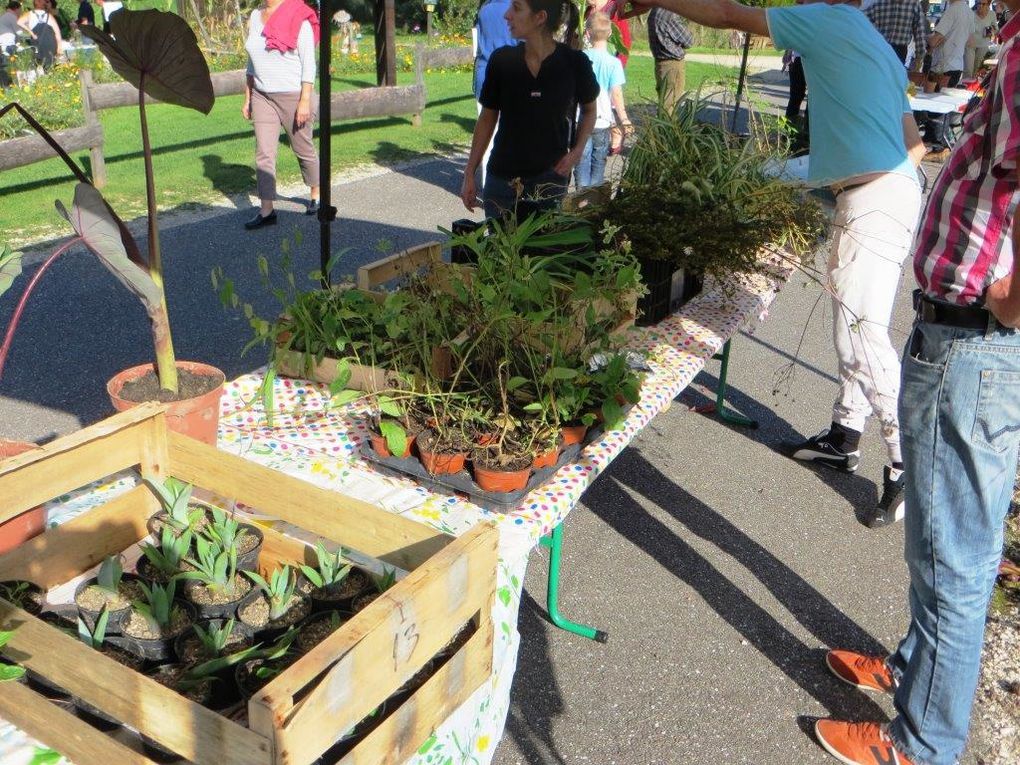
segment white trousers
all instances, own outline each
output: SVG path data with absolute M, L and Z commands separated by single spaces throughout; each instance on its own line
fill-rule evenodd
M 835 235 L 828 263 L 829 287 L 833 296 L 833 338 L 838 361 L 839 392 L 833 410 L 833 422 L 863 433 L 866 418 L 873 413 L 878 415 L 891 462 L 901 462 L 897 404 L 900 382 L 900 359 L 889 337 L 889 326 L 903 263 L 911 248 L 921 205 L 921 193 L 917 179 L 887 172 L 874 180 L 838 194 L 834 221 Z

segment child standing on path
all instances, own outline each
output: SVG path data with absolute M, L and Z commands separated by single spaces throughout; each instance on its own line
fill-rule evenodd
M 592 47 L 584 51 L 592 63 L 592 68 L 600 90 L 596 102 L 596 116 L 595 125 L 591 136 L 585 145 L 579 162 L 575 170 L 575 183 L 578 189 L 599 184 L 604 180 L 606 163 L 610 148 L 610 128 L 615 122 L 626 132 L 633 131 L 625 110 L 622 87 L 625 82 L 623 66 L 619 59 L 608 52 L 608 42 L 612 29 L 612 23 L 608 15 L 600 12 L 590 15 L 587 26 Z

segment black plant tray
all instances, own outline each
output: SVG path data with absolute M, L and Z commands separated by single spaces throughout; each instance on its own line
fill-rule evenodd
M 511 492 L 490 492 L 482 490 L 474 481 L 466 468 L 454 474 L 434 476 L 428 472 L 416 457 L 382 457 L 375 452 L 367 440 L 362 443 L 360 450 L 361 457 L 372 464 L 381 473 L 398 477 L 410 477 L 423 487 L 440 494 L 464 496 L 473 503 L 487 510 L 503 513 L 508 513 L 516 510 L 521 501 L 528 493 L 541 486 L 562 466 L 574 462 L 585 446 L 600 439 L 603 433 L 601 426 L 596 426 L 588 430 L 583 444 L 572 444 L 563 449 L 555 465 L 534 471 L 524 489 Z

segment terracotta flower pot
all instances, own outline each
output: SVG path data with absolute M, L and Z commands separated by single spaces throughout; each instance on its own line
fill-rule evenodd
M 46 516 L 42 506 L 37 506 L 0 523 L 0 556 L 41 533 L 45 530 Z M 36 448 L 35 444 L 25 442 L 0 440 L 0 461 Z
M 532 468 L 536 470 L 556 465 L 561 450 L 560 446 L 556 446 L 551 449 L 543 453 L 537 454 L 533 457 Z
M 211 445 L 216 446 L 219 417 L 219 404 L 223 391 L 224 373 L 215 367 L 198 362 L 176 361 L 176 368 L 198 375 L 218 378 L 217 387 L 197 397 L 168 403 L 167 424 L 172 431 L 186 435 Z M 155 364 L 149 363 L 140 365 L 121 371 L 107 383 L 107 390 L 115 410 L 121 412 L 137 406 L 140 402 L 130 401 L 120 396 L 124 385 L 155 371 Z
M 425 451 L 419 444 L 419 456 L 423 466 L 431 475 L 445 475 L 457 473 L 464 469 L 467 455 L 463 452 L 451 454 Z
M 389 457 L 394 456 L 388 447 L 385 437 L 378 433 L 370 432 L 370 442 L 373 449 L 380 457 Z M 408 434 L 406 440 L 405 452 L 399 457 L 404 458 L 409 457 L 415 440 L 414 436 Z
M 589 427 L 582 424 L 580 425 L 566 425 L 561 427 L 562 444 L 565 446 L 582 443 Z
M 473 468 L 474 480 L 483 491 L 504 493 L 522 490 L 526 487 L 531 472 L 530 467 L 514 471 L 505 471 L 489 469 L 476 464 Z

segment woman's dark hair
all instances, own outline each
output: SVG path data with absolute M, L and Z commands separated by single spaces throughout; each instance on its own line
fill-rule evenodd
M 21 8 L 21 3 L 17 0 L 11 0 L 11 2 L 8 2 L 6 6 L 7 10 L 11 10 L 16 11 Z
M 547 19 L 545 23 L 545 28 L 550 32 L 555 34 L 559 27 L 566 7 L 570 3 L 563 0 L 524 0 L 534 14 L 544 10 L 547 14 Z

